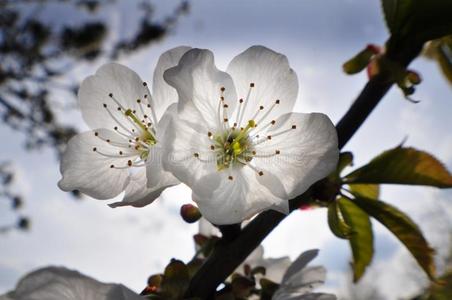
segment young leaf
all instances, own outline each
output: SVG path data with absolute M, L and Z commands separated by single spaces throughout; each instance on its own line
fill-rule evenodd
M 165 269 L 161 286 L 161 292 L 165 299 L 182 299 L 185 292 L 188 287 L 189 281 L 189 271 L 186 265 L 182 261 L 176 260 L 172 260 Z
M 393 206 L 381 201 L 358 196 L 354 201 L 360 208 L 376 219 L 386 227 L 404 244 L 427 274 L 432 279 L 434 279 L 435 273 L 435 267 L 433 259 L 434 250 L 429 245 L 416 224 L 406 215 Z
M 340 211 L 339 210 L 337 202 L 336 201 L 331 203 L 328 207 L 328 224 L 333 234 L 339 238 L 344 239 L 349 239 L 351 235 L 352 231 L 350 227 L 345 221 Z
M 436 0 L 382 0 L 382 4 L 386 22 L 393 38 L 400 40 L 408 39 L 417 43 L 423 43 L 429 40 L 435 39 L 452 33 L 452 19 L 449 14 L 452 10 L 452 1 Z
M 411 9 L 412 5 L 415 5 L 412 0 L 382 0 L 382 6 L 386 23 L 389 29 L 392 34 L 397 33 L 403 25 L 403 24 L 407 22 L 407 18 Z
M 374 250 L 373 247 L 373 237 L 372 226 L 368 215 L 350 200 L 342 196 L 338 201 L 340 212 L 344 218 L 345 222 L 349 225 L 352 231 L 350 238 L 350 243 L 353 256 L 353 264 L 352 264 L 354 275 L 354 282 L 357 282 L 361 278 L 364 273 L 366 268 L 370 263 L 372 259 Z
M 372 160 L 366 165 L 352 172 L 344 177 L 344 182 L 348 184 L 356 183 L 375 184 L 396 184 L 419 185 L 433 186 L 441 188 L 448 188 L 452 187 L 452 176 L 440 161 L 428 153 L 423 151 L 417 150 L 413 148 L 405 148 L 400 146 L 384 152 Z
M 375 184 L 351 184 L 349 185 L 350 191 L 355 197 L 361 196 L 373 199 L 378 199 L 379 197 L 379 185 Z

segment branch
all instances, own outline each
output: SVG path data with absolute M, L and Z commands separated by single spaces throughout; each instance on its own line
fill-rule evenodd
M 234 239 L 222 240 L 220 241 L 214 251 L 192 279 L 185 297 L 195 297 L 203 299 L 212 299 L 216 289 L 251 253 L 264 239 L 287 215 L 272 210 L 268 210 L 260 214 L 241 231 Z M 369 81 L 347 112 L 336 126 L 338 134 L 339 144 L 341 150 L 361 126 L 373 110 L 391 87 L 393 83 L 385 75 L 380 75 L 375 77 Z M 389 48 L 385 54 L 386 58 L 398 63 L 405 67 L 420 53 L 422 45 L 413 46 L 408 43 L 406 47 L 397 49 Z M 301 204 L 309 198 L 310 190 L 290 201 L 291 210 L 295 210 Z

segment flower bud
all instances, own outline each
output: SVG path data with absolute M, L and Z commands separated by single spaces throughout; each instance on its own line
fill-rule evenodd
M 420 84 L 422 80 L 420 75 L 416 72 L 412 71 L 407 71 L 406 76 L 406 78 L 411 84 L 416 85 Z
M 180 213 L 181 217 L 188 223 L 193 223 L 199 220 L 202 216 L 198 208 L 195 206 L 191 204 L 186 204 L 181 206 Z

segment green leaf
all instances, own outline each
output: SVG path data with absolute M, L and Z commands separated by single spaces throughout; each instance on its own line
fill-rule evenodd
M 386 23 L 391 33 L 396 33 L 400 30 L 404 23 L 406 23 L 409 15 L 409 12 L 412 8 L 413 4 L 413 0 L 382 0 L 382 6 Z
M 348 184 L 358 183 L 371 184 L 396 184 L 419 185 L 432 186 L 442 188 L 448 188 L 452 187 L 452 176 L 440 161 L 439 161 L 429 153 L 411 148 L 398 147 L 384 152 L 372 160 L 366 165 L 352 172 L 344 177 L 344 182 Z
M 343 239 L 347 239 L 351 237 L 352 231 L 350 227 L 345 221 L 338 207 L 338 203 L 335 201 L 328 206 L 328 224 L 333 234 L 339 238 Z
M 161 292 L 162 296 L 166 299 L 182 299 L 185 292 L 188 287 L 189 283 L 189 271 L 186 265 L 181 261 L 173 259 L 170 263 L 165 269 L 161 286 Z
M 353 57 L 347 61 L 343 64 L 343 70 L 345 73 L 350 75 L 358 73 L 365 69 L 369 63 L 372 57 L 375 53 L 368 47 L 366 47 L 366 48 L 362 50 Z
M 415 43 L 423 43 L 429 40 L 435 39 L 452 33 L 452 20 L 451 16 L 452 6 L 452 1 L 446 0 L 381 0 L 386 22 L 391 33 L 392 39 L 401 40 L 408 40 Z
M 379 185 L 375 184 L 350 184 L 349 187 L 352 194 L 357 197 L 357 196 L 361 196 L 373 199 L 378 199 L 379 197 Z
M 350 244 L 353 256 L 353 264 L 352 264 L 354 275 L 354 282 L 357 282 L 361 278 L 372 259 L 374 250 L 373 247 L 373 238 L 372 227 L 369 216 L 349 199 L 343 197 L 338 199 L 338 203 L 340 211 L 346 223 L 348 224 L 352 231 L 350 238 Z
M 435 273 L 435 267 L 433 259 L 434 250 L 431 248 L 418 227 L 408 216 L 393 206 L 379 200 L 370 199 L 363 197 L 357 197 L 354 201 L 359 207 L 380 222 L 387 228 L 404 244 L 427 274 L 432 279 L 434 279 Z
M 337 174 L 339 174 L 348 166 L 352 165 L 353 161 L 353 154 L 350 152 L 341 152 L 339 156 L 339 159 L 337 167 Z

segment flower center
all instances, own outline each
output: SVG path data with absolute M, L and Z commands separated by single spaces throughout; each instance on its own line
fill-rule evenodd
M 216 151 L 217 167 L 219 171 L 238 164 L 244 165 L 248 162 L 252 160 L 253 155 L 252 151 L 253 147 L 252 142 L 249 136 L 249 131 L 255 127 L 255 121 L 250 120 L 247 126 L 241 130 L 234 127 L 228 129 L 213 136 L 213 139 L 215 143 L 214 149 L 219 149 Z
M 247 97 L 238 99 L 238 105 L 234 122 L 231 127 L 228 112 L 229 107 L 225 99 L 224 94 L 225 88 L 221 86 L 217 112 L 218 122 L 218 126 L 215 134 L 209 131 L 207 135 L 212 144 L 209 149 L 214 152 L 215 156 L 217 171 L 225 171 L 234 167 L 250 167 L 258 176 L 263 176 L 264 172 L 256 166 L 254 159 L 265 159 L 272 158 L 282 153 L 276 146 L 277 142 L 273 138 L 278 138 L 298 128 L 295 123 L 289 127 L 278 132 L 267 133 L 276 124 L 276 120 L 268 120 L 271 113 L 281 102 L 278 98 L 266 108 L 262 105 L 255 107 L 249 106 L 251 93 L 256 84 L 250 82 Z M 202 151 L 193 153 L 193 156 L 202 163 L 208 163 L 212 161 L 209 154 L 200 149 Z M 229 174 L 228 179 L 233 180 L 233 176 Z M 247 122 L 245 127 L 242 127 L 243 122 Z M 258 146 L 265 143 L 265 147 Z M 253 109 L 252 110 L 250 115 L 249 109 Z M 247 118 L 244 116 L 252 116 Z
M 122 169 L 130 167 L 137 167 L 144 166 L 149 156 L 150 150 L 157 142 L 155 129 L 153 125 L 157 122 L 155 113 L 151 106 L 149 99 L 151 96 L 146 83 L 143 83 L 144 88 L 143 99 L 136 99 L 136 110 L 127 108 L 111 93 L 107 94 L 113 103 L 103 103 L 103 107 L 116 125 L 112 128 L 121 139 L 118 141 L 102 136 L 99 132 L 95 132 L 95 136 L 107 143 L 110 144 L 109 151 L 104 151 L 95 147 L 92 150 L 102 156 L 110 158 L 125 159 L 117 161 L 124 165 L 110 165 L 111 168 Z M 115 109 L 111 110 L 110 108 L 112 104 Z M 118 149 L 111 153 L 114 148 Z

